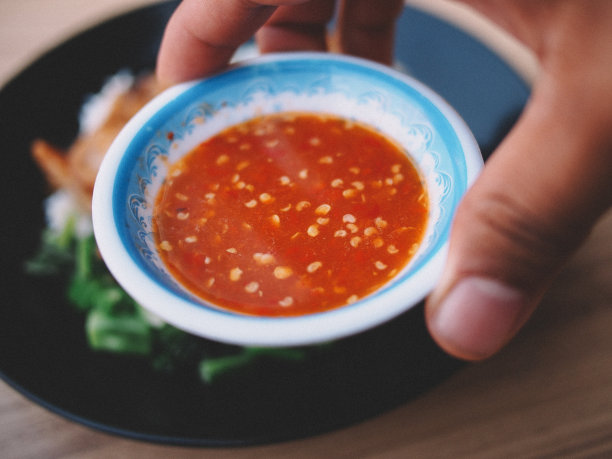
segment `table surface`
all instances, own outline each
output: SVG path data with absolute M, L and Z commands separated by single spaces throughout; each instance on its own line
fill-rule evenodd
M 418 398 L 378 417 L 348 428 L 307 439 L 270 445 L 236 449 L 193 449 L 149 444 L 117 437 L 89 429 L 53 414 L 26 399 L 5 384 L 0 382 L 0 456 L 21 458 L 58 457 L 98 458 L 115 457 L 287 457 L 444 457 L 612 457 L 612 212 L 608 212 L 600 221 L 587 241 L 557 277 L 541 306 L 521 333 L 498 355 L 485 362 L 466 366 L 444 382 Z M 84 3 L 80 0 L 22 0 L 15 2 L 0 0 L 0 85 L 5 82 L 29 62 L 51 47 L 77 32 L 113 15 L 155 1 L 151 0 L 104 0 Z M 480 18 L 443 0 L 411 1 L 418 6 L 425 7 L 466 28 L 496 49 L 528 79 L 536 72 L 531 55 Z

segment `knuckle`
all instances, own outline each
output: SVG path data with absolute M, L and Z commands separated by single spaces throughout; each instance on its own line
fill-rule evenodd
M 473 196 L 477 199 L 465 199 L 457 210 L 456 225 L 461 228 L 461 236 L 464 253 L 469 253 L 469 259 L 461 261 L 465 271 L 481 271 L 485 266 L 490 275 L 518 285 L 539 287 L 543 278 L 551 277 L 564 260 L 577 248 L 586 235 L 582 228 L 558 221 L 549 214 L 534 209 L 521 199 L 504 191 L 492 190 L 484 196 Z

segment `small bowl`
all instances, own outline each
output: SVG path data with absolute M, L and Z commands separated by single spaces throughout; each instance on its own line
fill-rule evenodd
M 361 59 L 325 53 L 283 53 L 267 55 L 235 65 L 221 73 L 206 79 L 186 83 L 170 88 L 146 105 L 123 129 L 110 148 L 102 164 L 96 181 L 93 199 L 93 220 L 96 239 L 102 256 L 111 272 L 126 291 L 145 308 L 169 323 L 188 332 L 218 341 L 239 345 L 276 346 L 307 345 L 336 339 L 366 330 L 391 319 L 419 303 L 432 290 L 443 268 L 453 213 L 462 196 L 478 174 L 483 162 L 476 141 L 460 117 L 442 98 L 420 82 L 389 68 Z M 430 200 L 428 223 L 423 242 L 409 264 L 389 282 L 374 293 L 354 303 L 325 312 L 295 317 L 257 317 L 226 311 L 195 296 L 180 285 L 167 270 L 156 248 L 152 224 L 153 204 L 168 167 L 207 138 L 225 128 L 259 115 L 284 111 L 323 112 L 367 123 L 391 138 L 409 153 L 425 181 Z

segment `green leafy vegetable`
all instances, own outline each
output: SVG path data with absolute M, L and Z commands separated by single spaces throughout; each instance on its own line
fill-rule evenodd
M 89 343 L 92 349 L 128 354 L 132 354 L 149 355 L 152 348 L 152 335 L 151 328 L 143 321 L 136 316 L 132 315 L 112 315 L 106 314 L 102 311 L 94 309 L 87 315 L 86 326 L 87 335 Z
M 75 218 L 69 218 L 66 222 L 63 231 L 58 233 L 49 228 L 45 228 L 42 233 L 40 248 L 34 257 L 26 262 L 25 268 L 28 273 L 36 275 L 58 275 L 70 268 L 74 262 L 74 256 L 73 245 L 75 241 Z
M 255 364 L 263 358 L 271 358 L 290 361 L 298 361 L 303 360 L 306 356 L 305 350 L 294 348 L 273 348 L 245 347 L 238 353 L 212 359 L 205 359 L 200 362 L 199 367 L 200 378 L 204 381 L 210 383 L 214 382 L 219 376 L 223 375 L 249 365 Z
M 155 370 L 162 372 L 188 371 L 198 376 L 206 383 L 211 383 L 241 368 L 258 364 L 264 359 L 293 362 L 307 358 L 307 350 L 303 348 L 268 348 L 232 346 L 218 343 L 191 335 L 158 320 L 141 308 L 114 280 L 99 255 L 93 234 L 78 235 L 77 229 L 78 213 L 67 217 L 62 230 L 54 230 L 49 227 L 42 232 L 40 250 L 24 266 L 29 274 L 41 276 L 54 276 L 64 278 L 67 284 L 67 298 L 76 310 L 84 314 L 85 330 L 89 346 L 95 351 L 129 355 L 147 359 Z

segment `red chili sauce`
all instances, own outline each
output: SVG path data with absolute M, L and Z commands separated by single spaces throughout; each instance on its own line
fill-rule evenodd
M 171 167 L 157 198 L 154 214 L 156 240 L 164 261 L 172 274 L 194 294 L 222 308 L 250 315 L 269 316 L 294 316 L 321 312 L 354 302 L 377 290 L 404 267 L 416 250 L 423 236 L 428 212 L 428 197 L 420 176 L 411 162 L 393 142 L 365 125 L 334 116 L 304 113 L 284 113 L 259 117 L 226 129 L 203 143 Z

